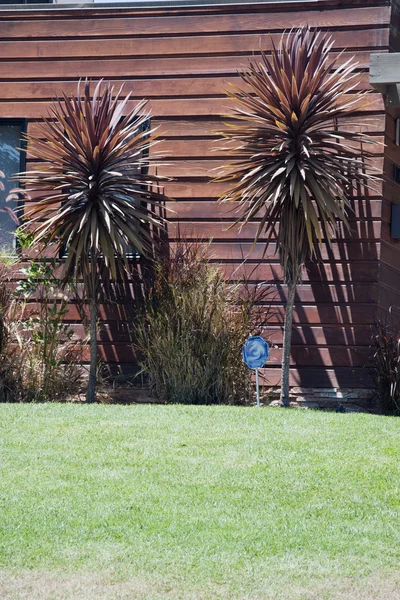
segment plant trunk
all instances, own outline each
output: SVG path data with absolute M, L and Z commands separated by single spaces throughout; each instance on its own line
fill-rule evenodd
M 289 394 L 290 357 L 291 351 L 292 324 L 293 318 L 293 309 L 296 290 L 296 283 L 293 281 L 288 284 L 288 297 L 286 307 L 284 329 L 282 363 L 281 386 L 281 391 L 280 404 L 284 407 L 288 407 L 290 403 Z
M 93 403 L 95 399 L 96 384 L 97 376 L 97 356 L 98 352 L 97 339 L 97 304 L 95 300 L 90 300 L 90 366 L 89 379 L 86 398 L 87 403 Z

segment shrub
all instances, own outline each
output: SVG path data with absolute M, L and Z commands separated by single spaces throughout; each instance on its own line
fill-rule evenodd
M 17 288 L 17 294 L 23 295 L 25 302 L 15 328 L 15 335 L 21 356 L 24 360 L 23 374 L 26 400 L 64 400 L 70 395 L 78 392 L 81 385 L 81 370 L 77 364 L 81 347 L 73 338 L 74 331 L 70 324 L 64 321 L 67 311 L 68 296 L 65 290 L 59 290 L 59 282 L 54 275 L 56 265 L 54 260 L 50 261 L 43 260 L 32 260 L 26 269 L 21 269 L 26 278 L 22 280 Z M 26 301 L 31 298 L 35 300 L 34 309 Z
M 379 411 L 385 414 L 395 414 L 400 415 L 400 325 L 399 320 L 395 318 L 391 309 L 388 314 L 376 320 L 374 326 L 371 342 L 371 353 L 369 370 L 375 389 Z
M 12 336 L 13 324 L 13 320 L 12 316 L 15 312 L 15 300 L 11 285 L 12 261 L 11 263 L 8 256 L 2 256 L 0 262 L 0 401 L 6 401 L 13 398 L 16 389 L 20 387 L 19 365 L 14 356 L 14 349 L 11 349 L 10 343 Z
M 137 317 L 133 324 L 133 331 L 138 360 L 143 371 L 149 378 L 151 389 L 162 401 L 174 403 L 203 404 L 245 402 L 253 396 L 251 374 L 242 361 L 241 350 L 245 340 L 250 333 L 265 326 L 271 313 L 269 303 L 273 289 L 268 285 L 253 286 L 246 282 L 230 284 L 217 266 L 209 263 L 208 248 L 201 244 L 180 242 L 170 256 L 156 262 L 153 286 L 148 291 L 145 309 Z
M 0 401 L 39 401 L 64 400 L 69 396 L 78 392 L 81 384 L 81 371 L 77 363 L 79 348 L 72 339 L 73 329 L 64 322 L 68 298 L 57 289 L 58 282 L 54 275 L 55 263 L 41 259 L 29 261 L 29 266 L 20 270 L 24 277 L 18 284 L 14 295 L 10 283 L 10 267 L 0 262 L 0 292 L 1 322 L 0 365 Z

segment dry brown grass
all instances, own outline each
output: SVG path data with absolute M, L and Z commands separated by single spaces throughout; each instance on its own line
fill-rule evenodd
M 104 574 L 65 575 L 54 573 L 32 572 L 26 572 L 22 574 L 13 574 L 3 571 L 0 575 L 0 600 L 64 600 L 68 599 L 79 600 L 116 600 L 148 600 L 152 598 L 167 598 L 169 595 L 159 595 L 163 593 L 157 586 L 143 580 L 135 579 L 123 582 L 113 582 Z
M 158 581 L 153 582 L 138 578 L 115 582 L 109 573 L 101 573 L 69 575 L 57 573 L 33 572 L 27 571 L 16 575 L 3 569 L 0 573 L 0 600 L 219 600 L 374 600 L 400 600 L 400 576 L 397 572 L 385 577 L 378 573 L 373 576 L 362 579 L 352 579 L 336 580 L 330 578 L 323 582 L 310 581 L 306 587 L 288 583 L 279 586 L 279 582 L 272 583 L 266 575 L 265 590 L 243 596 L 231 595 L 227 586 L 216 585 L 207 591 L 184 591 Z

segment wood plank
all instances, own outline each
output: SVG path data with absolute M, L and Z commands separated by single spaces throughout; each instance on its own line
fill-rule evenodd
M 321 348 L 302 346 L 298 347 L 293 345 L 290 364 L 294 366 L 314 366 L 329 367 L 335 365 L 335 367 L 363 367 L 367 361 L 370 351 L 368 347 L 356 347 L 346 346 L 346 348 L 341 347 Z M 135 354 L 132 348 L 125 344 L 107 343 L 99 343 L 98 350 L 100 359 L 108 363 L 131 362 L 135 361 Z M 280 348 L 271 350 L 271 360 L 280 365 L 282 352 Z M 90 351 L 88 346 L 83 346 L 80 350 L 80 354 L 83 362 L 88 362 L 90 358 Z
M 389 245 L 393 248 L 400 252 L 400 240 L 398 239 L 392 238 L 391 233 L 391 229 L 390 220 L 383 222 L 382 225 L 381 240 Z
M 364 368 L 351 368 L 347 367 L 326 368 L 322 369 L 317 367 L 313 368 L 312 367 L 292 368 L 290 374 L 290 385 L 294 386 L 318 388 L 330 388 L 334 387 L 355 389 L 353 388 L 372 387 L 371 381 L 368 371 Z M 266 380 L 266 385 L 271 386 L 280 386 L 281 376 L 279 365 L 274 368 L 270 366 L 262 370 L 262 374 Z
M 179 178 L 191 179 L 198 178 L 213 180 L 228 161 L 220 158 L 216 159 L 207 157 L 199 157 L 191 159 L 173 160 L 173 141 L 169 144 L 164 144 L 163 152 L 165 153 L 168 149 L 169 154 L 163 159 L 158 160 L 157 171 L 160 176 L 168 178 L 175 178 L 176 181 Z M 383 157 L 376 156 L 366 168 L 367 173 L 371 171 L 376 175 L 376 169 L 382 169 L 384 162 Z M 29 168 L 33 168 L 37 165 L 43 164 L 46 161 L 42 161 L 28 157 Z M 224 173 L 229 173 L 228 169 L 224 169 Z M 234 165 L 234 162 L 229 160 L 230 164 Z M 0 116 L 2 106 L 0 102 Z M 196 101 L 199 105 L 202 101 Z M 234 166 L 229 170 L 233 171 Z
M 219 197 L 228 189 L 229 185 L 226 183 L 218 183 L 211 181 L 192 180 L 192 181 L 175 180 L 170 182 L 164 182 L 165 193 L 172 199 L 193 199 L 194 202 L 204 199 L 205 200 Z M 380 196 L 382 193 L 382 184 L 378 181 L 373 194 L 371 190 L 368 191 L 367 198 L 371 196 L 371 203 L 375 196 Z M 367 208 L 365 214 L 369 214 Z
M 241 229 L 232 222 L 213 222 L 209 221 L 205 222 L 197 221 L 170 221 L 168 224 L 168 236 L 170 241 L 174 241 L 178 239 L 191 240 L 195 241 L 200 240 L 204 241 L 211 240 L 214 242 L 226 241 L 244 245 L 250 249 L 251 243 L 254 239 L 258 228 L 258 223 L 254 221 L 248 223 Z M 333 237 L 331 241 L 346 245 L 353 244 L 347 249 L 341 249 L 350 253 L 355 251 L 355 245 L 360 244 L 360 251 L 364 253 L 365 242 L 377 242 L 381 239 L 388 241 L 393 245 L 396 241 L 391 238 L 389 232 L 384 228 L 382 230 L 380 221 L 354 221 L 351 225 L 351 231 L 347 232 L 342 225 L 340 234 Z M 275 244 L 276 236 L 272 236 L 270 247 L 272 250 L 268 251 L 267 256 L 270 256 L 270 251 L 275 252 Z M 268 238 L 264 231 L 259 238 L 260 246 Z M 275 229 L 279 231 L 279 224 Z M 333 246 L 333 254 L 335 247 Z
M 239 207 L 239 203 L 221 203 L 216 200 L 211 201 L 207 200 L 181 200 L 179 201 L 170 201 L 166 204 L 168 211 L 168 219 L 172 221 L 177 220 L 212 220 L 223 219 L 232 221 L 238 214 Z M 355 202 L 354 213 L 349 213 L 350 221 L 358 218 L 363 221 L 376 219 L 380 219 L 382 212 L 382 200 L 360 200 Z
M 145 108 L 156 117 L 208 117 L 213 114 L 217 116 L 225 114 L 230 110 L 229 101 L 224 98 L 211 98 L 177 99 L 151 99 Z M 22 102 L 0 101 L 0 118 L 26 118 L 31 119 L 49 116 L 48 102 Z M 137 101 L 131 101 L 127 103 L 127 111 L 134 109 L 138 103 Z M 380 97 L 375 99 L 374 106 L 379 107 L 381 103 Z
M 400 275 L 399 270 L 392 266 L 382 263 L 381 262 L 379 272 L 379 282 L 384 284 L 386 286 L 390 286 L 393 288 L 397 288 L 397 284 Z M 399 292 L 400 294 L 400 289 Z
M 292 333 L 292 341 L 294 345 L 300 345 L 305 344 L 309 346 L 312 344 L 319 346 L 327 345 L 326 346 L 336 345 L 343 346 L 369 346 L 371 339 L 371 332 L 368 327 L 363 326 L 353 327 L 333 327 L 328 326 L 322 327 L 306 327 L 294 326 Z M 283 338 L 283 332 L 281 328 L 275 332 L 269 327 L 267 331 L 270 339 L 275 343 L 282 344 Z
M 0 79 L 12 80 L 54 78 L 105 78 L 109 77 L 120 78 L 136 76 L 160 76 L 187 75 L 192 77 L 196 74 L 219 75 L 236 75 L 239 70 L 248 68 L 249 60 L 254 59 L 253 54 L 236 56 L 199 57 L 193 56 L 182 58 L 140 58 L 112 59 L 67 61 L 41 60 L 0 62 Z M 359 69 L 368 68 L 370 53 L 361 51 L 359 52 L 344 52 L 340 54 L 337 64 L 343 64 L 350 58 L 354 57 Z
M 381 264 L 379 268 L 378 261 L 352 261 L 351 264 L 330 261 L 308 264 L 307 268 L 303 269 L 302 280 L 305 284 L 312 282 L 313 286 L 320 284 L 332 283 L 339 284 L 350 279 L 353 284 L 361 282 L 378 282 L 382 269 L 388 266 Z M 214 264 L 223 271 L 228 278 L 237 281 L 244 278 L 250 282 L 282 282 L 283 278 L 282 270 L 275 256 L 268 260 L 268 262 L 253 262 L 249 261 L 232 263 L 219 261 L 214 259 Z M 17 281 L 24 277 L 19 272 L 20 268 L 29 266 L 25 263 L 20 263 L 14 266 L 12 280 Z M 392 278 L 397 276 L 397 271 L 392 271 Z
M 159 151 L 167 153 L 167 162 L 177 162 L 168 157 L 173 156 L 174 159 L 179 158 L 190 158 L 194 157 L 199 158 L 208 157 L 223 157 L 227 163 L 232 161 L 232 157 L 225 148 L 223 141 L 212 139 L 201 140 L 182 139 L 173 141 L 166 139 L 161 142 L 159 146 Z M 376 144 L 370 144 L 368 151 L 377 156 L 382 156 L 384 152 L 384 136 L 377 136 L 373 138 Z M 400 148 L 397 148 L 398 161 L 400 161 Z M 235 158 L 239 159 L 239 153 Z M 347 145 L 350 147 L 350 143 Z
M 317 388 L 330 388 L 335 387 L 341 389 L 348 388 L 352 389 L 357 388 L 371 388 L 372 385 L 368 371 L 362 367 L 340 367 L 330 368 L 310 367 L 292 367 L 290 371 L 290 385 L 295 386 Z M 262 370 L 262 381 L 261 385 L 268 387 L 280 386 L 281 380 L 281 372 L 280 365 L 269 363 L 268 367 Z M 130 378 L 137 373 L 137 368 L 133 364 L 125 363 L 115 363 L 107 366 L 110 375 L 114 374 L 123 375 Z
M 378 294 L 379 290 L 377 284 L 369 285 L 371 284 L 356 283 L 332 284 L 316 282 L 311 284 L 302 284 L 298 286 L 296 291 L 295 302 L 299 302 L 322 305 L 323 303 L 334 304 L 346 303 L 351 304 L 360 302 L 363 303 L 376 303 L 378 300 Z M 286 303 L 287 299 L 287 286 L 280 284 L 276 284 L 276 295 L 274 299 L 275 302 Z
M 173 138 L 182 137 L 187 138 L 194 137 L 198 138 L 207 135 L 207 137 L 219 137 L 218 131 L 221 131 L 221 123 L 230 122 L 226 119 L 222 120 L 216 116 L 209 115 L 209 119 L 197 119 L 188 120 L 183 118 L 179 120 L 173 119 L 163 120 L 154 116 L 153 122 L 158 128 L 157 132 L 160 137 Z M 362 132 L 381 135 L 385 128 L 385 114 L 369 116 L 355 114 L 348 118 L 339 121 L 339 127 L 349 127 L 348 122 L 352 123 L 350 128 Z
M 371 261 L 371 263 L 378 260 L 380 255 L 380 242 L 355 242 L 337 242 L 332 244 L 332 248 L 328 249 L 324 245 L 321 250 L 322 260 L 340 261 L 344 263 L 348 263 L 348 277 L 351 278 L 352 261 Z M 236 262 L 248 259 L 255 262 L 263 259 L 265 250 L 264 244 L 260 243 L 253 248 L 251 243 L 241 242 L 234 239 L 229 242 L 213 242 L 210 247 L 210 251 L 215 261 L 222 261 L 227 260 Z M 271 242 L 265 255 L 265 260 L 277 259 L 276 250 L 275 246 Z
M 230 84 L 240 84 L 242 80 L 239 76 L 214 77 L 206 75 L 202 77 L 169 78 L 161 79 L 127 79 L 111 80 L 116 90 L 122 86 L 125 93 L 132 92 L 132 97 L 137 99 L 153 97 L 178 97 L 223 95 Z M 25 99 L 50 100 L 64 92 L 68 95 L 76 93 L 78 79 L 71 81 L 30 81 L 0 82 L 0 98 L 4 100 L 11 99 L 21 100 Z M 360 87 L 368 87 L 368 78 L 364 75 Z
M 385 150 L 385 156 L 390 160 L 395 163 L 400 164 L 400 147 L 395 144 L 394 141 L 390 140 L 391 139 L 386 139 Z
M 153 116 L 152 123 L 157 128 L 157 135 L 161 138 L 188 138 L 219 137 L 218 133 L 221 129 L 221 123 L 230 122 L 217 115 L 208 115 L 207 117 L 179 118 L 159 117 Z M 351 128 L 357 129 L 359 123 L 359 130 L 368 133 L 381 135 L 385 128 L 385 115 L 383 114 L 373 116 L 359 115 L 355 115 L 345 120 L 341 121 L 340 126 L 346 126 L 349 122 L 355 124 Z M 28 122 L 28 131 L 35 129 L 35 124 L 36 120 L 40 122 L 40 117 L 36 116 L 34 121 Z
M 381 245 L 381 249 L 380 258 L 381 262 L 398 270 L 400 270 L 400 254 L 399 249 L 385 241 L 383 241 Z
M 292 342 L 294 346 L 304 344 L 322 346 L 340 345 L 361 346 L 370 344 L 371 335 L 369 330 L 365 326 L 347 327 L 333 327 L 329 326 L 321 327 L 308 327 L 294 326 L 292 334 Z M 132 343 L 132 336 L 130 332 L 128 322 L 116 322 L 101 323 L 98 332 L 98 340 L 103 343 L 108 342 L 119 344 L 120 343 Z M 281 345 L 283 340 L 283 331 L 282 327 L 270 326 L 263 332 L 263 336 L 273 344 L 277 344 Z M 84 339 L 86 332 L 85 327 L 79 323 L 69 325 L 74 332 L 73 337 L 74 340 Z
M 217 198 L 227 191 L 227 184 L 223 183 L 217 183 L 213 181 L 206 181 L 195 179 L 191 181 L 166 181 L 163 186 L 165 194 L 170 198 L 167 204 L 174 210 L 178 210 L 178 205 L 193 205 L 193 209 L 196 214 L 193 214 L 193 218 L 207 218 L 207 214 L 201 214 L 202 208 L 202 203 L 204 203 L 204 209 L 206 212 L 207 202 L 210 205 L 215 204 L 215 210 L 226 210 L 228 215 L 232 207 L 230 203 L 217 205 Z M 376 217 L 379 218 L 379 202 L 381 201 L 372 195 L 361 203 L 359 199 L 354 199 L 356 214 L 367 219 Z M 186 215 L 190 213 L 190 208 L 183 208 L 184 218 L 188 218 Z M 32 198 L 38 198 L 43 194 L 39 193 L 32 193 Z M 381 185 L 376 185 L 378 198 L 381 191 Z M 169 218 L 173 219 L 173 214 L 169 214 Z M 219 211 L 218 214 L 214 213 L 215 216 L 220 216 Z M 197 216 L 197 208 L 200 216 Z M 231 220 L 235 217 L 231 216 Z
M 346 324 L 355 325 L 368 325 L 372 324 L 376 308 L 373 303 L 367 304 L 356 303 L 354 304 L 342 304 L 338 305 L 330 304 L 323 304 L 319 306 L 302 304 L 296 304 L 294 311 L 294 324 L 309 325 L 315 325 L 324 324 L 329 326 Z M 130 306 L 125 307 L 122 305 L 111 304 L 109 305 L 101 305 L 99 309 L 99 319 L 106 321 L 127 321 L 129 317 Z M 270 321 L 270 325 L 283 324 L 285 314 L 284 307 L 280 304 L 274 306 L 274 310 Z M 81 314 L 76 304 L 70 303 L 67 307 L 66 321 L 81 321 Z M 38 308 L 37 303 L 33 301 L 27 304 L 27 315 L 37 312 Z
M 154 99 L 150 100 L 146 108 L 150 110 L 155 117 L 198 117 L 208 117 L 213 114 L 216 115 L 223 115 L 232 112 L 233 108 L 232 102 L 224 98 L 197 98 L 195 99 L 170 99 L 162 100 Z M 49 116 L 48 103 L 44 102 L 17 102 L 5 101 L 0 103 L 0 118 L 36 118 L 45 116 Z M 371 101 L 368 106 L 360 107 L 359 113 L 365 112 L 367 113 L 379 111 L 383 110 L 383 101 L 380 94 L 371 95 Z M 132 109 L 137 105 L 137 101 L 131 101 L 127 103 L 127 111 Z
M 210 255 L 214 262 L 222 262 L 226 261 L 237 262 L 248 260 L 255 262 L 264 260 L 268 261 L 273 260 L 277 260 L 276 248 L 274 243 L 270 243 L 265 253 L 265 245 L 261 243 L 256 244 L 254 249 L 252 243 L 246 241 L 242 242 L 234 237 L 223 242 L 211 241 L 207 238 L 199 240 L 195 238 L 195 241 L 207 245 L 210 251 Z M 321 249 L 322 261 L 330 261 L 348 263 L 348 277 L 351 278 L 352 268 L 353 261 L 367 261 L 372 264 L 380 258 L 380 241 L 341 241 L 332 243 L 332 248 L 327 248 L 324 244 Z M 50 247 L 42 251 L 42 255 L 49 258 L 53 256 L 54 250 Z M 25 249 L 24 254 L 28 257 L 34 257 L 39 253 L 33 249 Z M 171 242 L 172 248 L 174 245 L 173 240 Z
M 385 178 L 383 189 L 384 198 L 390 203 L 400 204 L 400 185 L 389 179 Z
M 203 33 L 226 33 L 260 31 L 279 31 L 299 26 L 305 23 L 312 27 L 326 28 L 330 31 L 335 27 L 361 28 L 366 26 L 387 25 L 390 21 L 390 7 L 369 7 L 343 8 L 324 11 L 320 10 L 280 12 L 273 12 L 269 6 L 267 23 L 257 11 L 247 13 L 198 15 L 193 16 L 179 15 L 135 17 L 123 16 L 123 8 L 118 11 L 118 15 L 107 18 L 96 18 L 54 19 L 54 14 L 45 13 L 51 18 L 36 20 L 22 20 L 24 15 L 20 15 L 18 20 L 6 20 L 4 17 L 0 23 L 0 38 L 4 40 L 18 38 L 24 39 L 45 38 L 59 39 L 65 37 L 103 37 L 149 35 Z
M 386 111 L 386 121 L 385 134 L 390 141 L 395 142 L 396 136 L 396 126 L 395 119 L 392 118 L 388 111 Z
M 186 140 L 182 139 L 162 139 L 158 136 L 159 141 L 157 151 L 166 157 L 163 159 L 174 171 L 178 170 L 181 172 L 182 160 L 201 159 L 210 159 L 214 160 L 219 159 L 220 164 L 227 164 L 232 163 L 233 157 L 229 153 L 224 146 L 224 141 L 217 139 L 190 139 Z M 383 137 L 376 137 L 377 145 L 370 144 L 369 152 L 377 157 L 383 156 L 384 147 L 383 142 Z M 28 164 L 32 160 L 29 156 L 30 147 L 28 144 Z M 237 154 L 234 159 L 235 161 L 239 159 L 241 155 Z M 398 149 L 399 159 L 400 162 L 400 149 Z M 203 100 L 199 99 L 199 105 Z
M 168 226 L 168 234 L 171 241 L 177 238 L 190 239 L 207 239 L 220 240 L 233 239 L 239 242 L 243 240 L 253 240 L 258 230 L 258 223 L 253 221 L 247 224 L 240 231 L 237 226 L 230 228 L 235 222 L 194 222 L 183 221 L 181 222 L 170 222 Z M 352 231 L 348 233 L 343 230 L 342 236 L 347 240 L 379 240 L 381 236 L 381 221 L 358 221 L 352 223 Z M 260 237 L 260 242 L 266 239 L 267 236 L 263 233 Z M 279 230 L 279 226 L 277 226 L 277 231 Z M 338 239 L 337 235 L 334 239 Z
M 391 202 L 390 202 L 385 199 L 382 202 L 382 209 L 381 218 L 383 225 L 385 224 L 389 224 L 391 221 Z
M 303 269 L 302 278 L 302 282 L 341 282 L 351 280 L 353 283 L 358 282 L 377 282 L 379 278 L 379 270 L 378 261 L 364 262 L 351 261 L 351 265 L 347 263 L 333 262 L 325 262 L 308 264 L 306 269 Z M 283 279 L 283 272 L 275 257 L 275 261 L 271 260 L 267 262 L 261 263 L 256 262 L 234 263 L 219 263 L 219 268 L 230 278 L 239 280 L 245 278 L 252 281 L 277 281 L 281 282 Z
M 137 38 L 133 37 L 119 38 L 108 37 L 100 39 L 70 40 L 20 40 L 17 45 L 14 41 L 0 41 L 0 55 L 2 60 L 11 59 L 49 59 L 62 58 L 71 59 L 75 58 L 126 57 L 182 55 L 192 55 L 233 54 L 237 56 L 242 53 L 259 52 L 260 47 L 265 51 L 271 51 L 273 42 L 277 47 L 283 34 L 271 34 L 261 32 L 257 34 L 217 35 Z M 332 34 L 335 49 L 356 49 L 389 48 L 389 27 L 378 29 L 359 29 L 356 36 L 349 31 L 337 31 Z
M 160 165 L 157 170 L 160 176 L 179 178 L 185 179 L 198 177 L 199 178 L 212 178 L 216 177 L 220 169 L 226 162 L 219 159 L 214 160 L 208 158 L 194 160 L 168 161 L 167 157 L 165 161 L 160 161 Z M 376 174 L 376 169 L 382 171 L 384 162 L 383 157 L 375 157 L 372 163 L 366 167 L 366 172 Z M 228 161 L 233 165 L 233 161 Z M 2 107 L 0 103 L 0 112 Z M 224 172 L 228 173 L 228 169 Z M 198 101 L 199 105 L 202 102 Z
M 185 138 L 171 139 L 161 137 L 156 129 L 156 134 L 159 141 L 158 146 L 158 150 L 161 154 L 165 153 L 165 159 L 168 164 L 177 168 L 180 168 L 182 159 L 203 158 L 215 159 L 220 158 L 224 159 L 224 163 L 232 162 L 233 158 L 226 149 L 226 142 L 220 138 L 216 139 L 213 137 L 202 139 Z M 374 136 L 374 140 L 377 144 L 370 144 L 369 151 L 377 156 L 382 156 L 385 149 L 383 136 Z M 206 128 L 203 133 L 206 137 L 210 132 Z M 397 147 L 398 157 L 400 162 L 400 149 Z M 29 158 L 30 145 L 28 143 L 28 162 Z M 239 159 L 239 155 L 235 155 L 235 160 Z M 201 98 L 197 102 L 202 103 Z
M 381 283 L 379 297 L 379 306 L 387 311 L 390 309 L 393 313 L 396 318 L 400 317 L 399 316 L 400 310 L 400 291 L 396 285 L 392 279 L 387 286 L 382 281 Z M 400 272 L 395 273 L 395 279 L 394 281 L 398 281 L 400 276 Z M 386 311 L 386 318 L 388 315 Z M 393 272 L 392 275 L 393 278 Z
M 398 246 L 392 250 L 395 252 L 395 258 L 396 262 L 392 260 L 389 264 L 382 262 L 380 266 L 379 306 L 384 310 L 383 316 L 387 318 L 389 309 L 393 311 L 393 313 L 397 319 L 400 317 L 400 287 L 399 283 L 400 279 L 400 271 L 399 262 L 400 248 Z M 385 262 L 387 249 L 385 249 L 383 260 Z
M 325 324 L 329 325 L 338 324 L 364 324 L 368 326 L 372 324 L 376 309 L 374 305 L 370 304 L 364 305 L 360 303 L 352 305 L 328 305 L 314 306 L 300 305 L 296 304 L 294 308 L 293 323 L 298 324 L 310 325 L 313 324 Z M 271 323 L 275 321 L 282 324 L 284 321 L 285 312 L 283 307 L 277 306 Z

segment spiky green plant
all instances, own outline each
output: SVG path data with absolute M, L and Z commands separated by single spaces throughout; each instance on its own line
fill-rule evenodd
M 266 247 L 272 241 L 276 244 L 288 289 L 283 347 L 281 405 L 289 405 L 289 372 L 292 320 L 296 286 L 307 258 L 319 255 L 319 247 L 323 241 L 329 244 L 338 231 L 338 220 L 349 230 L 348 213 L 354 186 L 365 185 L 370 176 L 366 171 L 366 159 L 371 156 L 370 152 L 359 152 L 369 138 L 353 130 L 342 120 L 354 113 L 366 100 L 364 92 L 358 91 L 359 75 L 355 71 L 357 64 L 352 58 L 338 66 L 338 57 L 329 54 L 333 44 L 330 36 L 303 27 L 282 37 L 278 49 L 274 46 L 271 58 L 262 52 L 260 63 L 251 62 L 247 71 L 239 73 L 246 87 L 235 86 L 228 94 L 235 104 L 234 123 L 221 134 L 229 143 L 225 150 L 241 158 L 236 162 L 225 166 L 218 180 L 231 183 L 231 187 L 222 197 L 222 202 L 238 202 L 240 215 L 237 222 L 241 228 L 255 217 L 260 218 L 254 240 L 254 244 L 263 236 L 266 240 Z
M 162 219 L 155 215 L 164 197 L 153 188 L 159 177 L 146 174 L 142 165 L 155 164 L 156 155 L 144 156 L 155 142 L 151 131 L 145 131 L 144 126 L 150 115 L 145 109 L 146 101 L 139 102 L 133 110 L 128 109 L 129 94 L 122 100 L 122 88 L 115 94 L 112 85 L 99 82 L 91 95 L 90 82 L 86 81 L 82 90 L 79 83 L 76 95 L 59 99 L 50 107 L 50 116 L 27 136 L 28 153 L 32 158 L 46 161 L 33 170 L 19 176 L 27 194 L 40 195 L 40 200 L 25 214 L 23 228 L 33 233 L 34 244 L 54 243 L 56 253 L 62 249 L 66 252 L 62 278 L 63 286 L 72 279 L 83 281 L 90 307 L 90 339 L 91 357 L 87 402 L 94 401 L 97 363 L 97 332 L 98 302 L 102 285 L 108 281 L 128 278 L 129 270 L 128 249 L 132 247 L 145 256 L 151 256 L 153 242 L 152 227 L 163 227 Z

